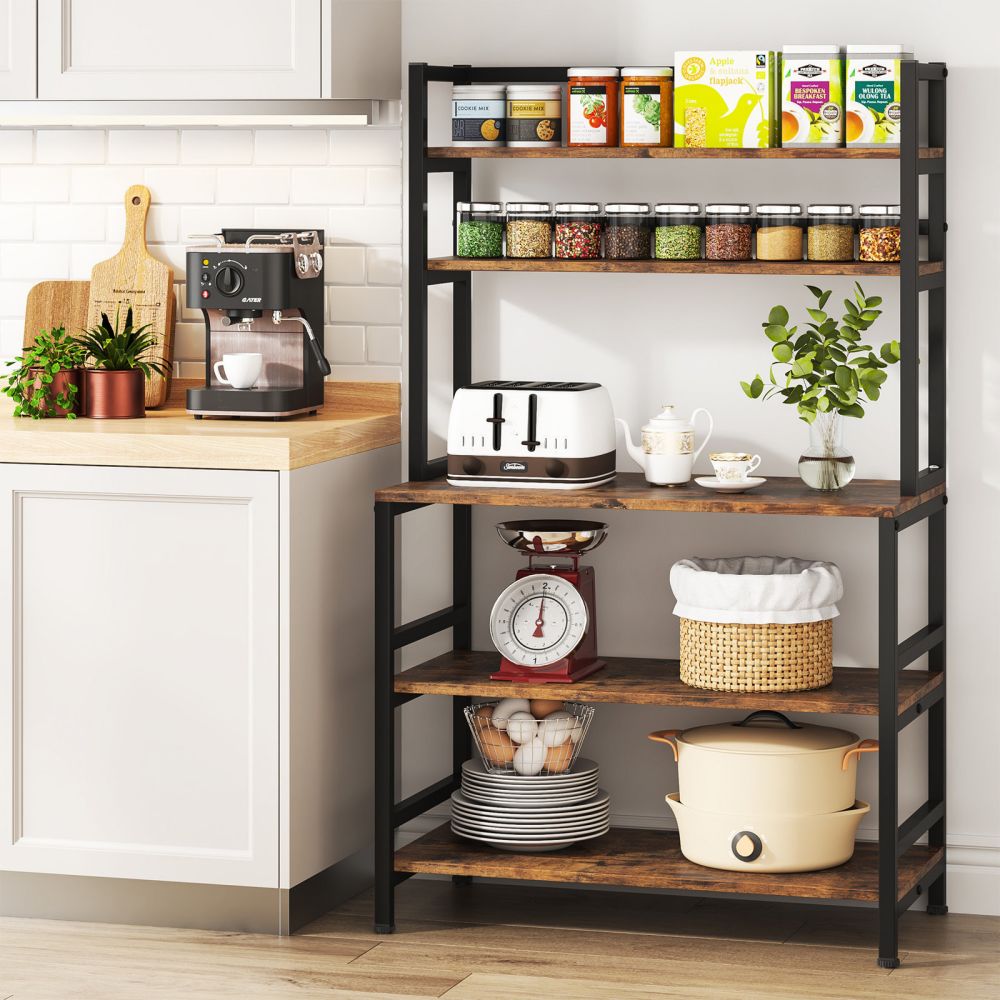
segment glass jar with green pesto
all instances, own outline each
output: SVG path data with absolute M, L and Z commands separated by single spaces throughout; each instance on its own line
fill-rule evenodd
M 700 204 L 690 203 L 662 203 L 654 206 L 655 219 L 654 240 L 654 255 L 656 259 L 677 260 L 696 260 L 701 258 L 702 229 Z
M 499 258 L 503 256 L 503 227 L 504 217 L 500 203 L 474 202 L 459 202 L 456 207 L 457 214 L 456 235 L 456 256 L 464 258 Z

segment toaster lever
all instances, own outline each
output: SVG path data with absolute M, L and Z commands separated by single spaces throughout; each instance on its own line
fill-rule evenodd
M 532 453 L 541 442 L 536 438 L 537 430 L 537 394 L 530 394 L 529 399 L 527 440 L 520 442 Z
M 503 397 L 501 393 L 495 393 L 493 399 L 493 416 L 486 419 L 493 425 L 493 432 L 492 436 L 493 450 L 499 452 L 501 448 L 501 443 L 502 425 L 505 421 L 502 414 Z

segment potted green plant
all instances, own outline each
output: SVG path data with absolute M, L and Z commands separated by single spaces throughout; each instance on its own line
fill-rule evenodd
M 805 483 L 816 490 L 838 490 L 851 481 L 855 471 L 855 460 L 843 445 L 843 417 L 862 418 L 866 412 L 861 400 L 877 401 L 888 373 L 884 370 L 900 360 L 900 346 L 896 339 L 882 344 L 877 354 L 862 336 L 880 316 L 881 297 L 867 297 L 859 284 L 855 282 L 854 297 L 844 299 L 845 311 L 839 321 L 824 311 L 832 292 L 810 285 L 805 286 L 817 300 L 816 307 L 807 309 L 810 320 L 800 334 L 798 326 L 788 327 L 789 313 L 783 305 L 775 305 L 762 325 L 774 359 L 769 368 L 769 387 L 759 373 L 752 381 L 740 383 L 745 394 L 752 399 L 780 397 L 783 403 L 796 406 L 800 418 L 810 425 L 810 444 L 798 461 L 799 474 Z
M 37 418 L 62 417 L 73 419 L 77 416 L 85 351 L 81 344 L 61 327 L 39 331 L 32 345 L 24 347 L 20 355 L 7 363 L 7 367 L 14 369 L 7 374 L 2 391 L 15 402 L 13 416 Z
M 169 366 L 164 358 L 153 355 L 156 343 L 150 324 L 133 327 L 133 309 L 128 307 L 124 325 L 120 326 L 121 310 L 117 311 L 114 325 L 105 313 L 101 313 L 101 324 L 85 332 L 80 340 L 90 364 L 85 370 L 85 416 L 97 418 L 132 418 L 145 416 L 145 382 L 155 373 L 165 375 Z

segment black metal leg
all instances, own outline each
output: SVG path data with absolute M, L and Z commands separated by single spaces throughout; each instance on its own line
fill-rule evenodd
M 393 504 L 381 502 L 375 504 L 375 814 L 374 856 L 375 896 L 374 929 L 376 933 L 392 933 L 394 929 L 394 847 L 395 763 L 395 711 L 393 705 L 394 654 L 393 631 L 395 624 L 395 549 Z
M 928 566 L 929 582 L 928 613 L 929 621 L 946 625 L 946 558 L 947 506 L 930 517 L 928 524 Z M 947 695 L 930 708 L 928 723 L 928 799 L 932 802 L 946 803 L 946 713 Z M 928 843 L 945 851 L 945 861 L 940 876 L 929 888 L 927 912 L 935 916 L 947 913 L 946 870 L 946 804 L 940 818 L 928 831 Z M 946 639 L 929 652 L 928 670 L 945 673 L 942 679 L 943 688 L 946 684 Z
M 880 519 L 878 530 L 878 609 L 879 729 L 879 788 L 879 948 L 878 965 L 883 968 L 898 968 L 898 916 L 897 909 L 898 887 L 897 852 L 898 840 L 898 694 L 898 526 L 894 519 Z

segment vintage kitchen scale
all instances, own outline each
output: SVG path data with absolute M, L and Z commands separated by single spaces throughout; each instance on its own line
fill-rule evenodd
M 502 658 L 500 668 L 490 679 L 537 683 L 569 683 L 590 675 L 606 665 L 597 655 L 595 568 L 578 565 L 581 555 L 598 547 L 606 539 L 607 524 L 592 521 L 547 519 L 504 522 L 496 526 L 502 541 L 528 557 L 528 565 L 518 570 L 514 582 L 499 595 L 493 607 L 490 620 L 491 637 Z

